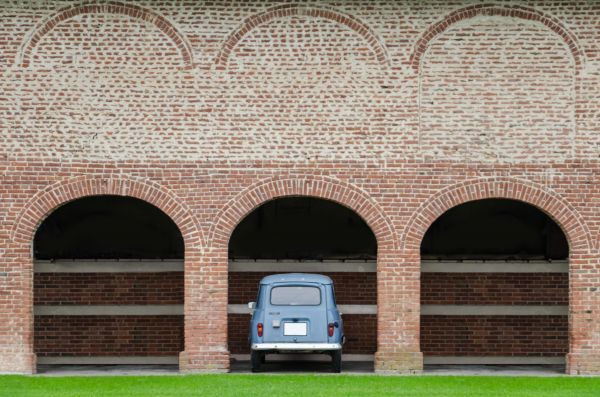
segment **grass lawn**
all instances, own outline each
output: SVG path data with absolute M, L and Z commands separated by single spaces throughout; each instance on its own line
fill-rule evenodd
M 520 396 L 535 397 L 570 396 L 577 397 L 600 396 L 600 378 L 553 377 L 549 378 L 532 377 L 420 376 L 369 376 L 347 375 L 335 376 L 301 375 L 224 375 L 152 376 L 58 377 L 0 376 L 0 397 L 74 397 L 91 396 L 95 397 L 112 396 L 126 397 L 131 396 L 176 397 L 199 396 L 207 397 L 246 396 L 311 396 L 354 396 L 358 397 L 373 396 L 438 396 L 442 397 L 461 396 Z

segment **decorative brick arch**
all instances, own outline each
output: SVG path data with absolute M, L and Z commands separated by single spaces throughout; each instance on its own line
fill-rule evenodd
M 591 239 L 590 231 L 574 208 L 556 193 L 542 186 L 531 182 L 510 178 L 498 178 L 475 179 L 447 187 L 426 200 L 415 212 L 407 224 L 401 239 L 401 243 L 405 251 L 420 252 L 421 241 L 432 223 L 451 208 L 470 201 L 492 198 L 501 198 L 517 200 L 533 205 L 548 215 L 560 226 L 568 240 L 570 253 L 589 253 L 594 245 Z
M 12 233 L 12 241 L 17 244 L 27 244 L 30 248 L 36 232 L 39 226 L 47 216 L 60 206 L 79 198 L 97 195 L 113 195 L 133 197 L 143 200 L 155 206 L 161 210 L 175 222 L 181 233 L 185 243 L 186 257 L 188 257 L 188 249 L 194 251 L 193 247 L 203 247 L 203 240 L 201 230 L 191 212 L 182 201 L 166 189 L 152 182 L 121 178 L 110 178 L 87 176 L 83 176 L 62 181 L 51 185 L 39 192 L 30 199 L 19 216 Z
M 426 30 L 417 41 L 410 58 L 409 63 L 416 73 L 419 71 L 422 58 L 427 49 L 430 42 L 440 35 L 452 25 L 460 21 L 478 16 L 498 16 L 518 18 L 526 20 L 535 21 L 542 24 L 562 38 L 572 54 L 575 65 L 576 72 L 580 71 L 584 62 L 584 54 L 579 45 L 576 36 L 565 27 L 559 19 L 532 8 L 514 5 L 482 4 L 478 4 L 459 9 L 445 16 L 442 20 L 435 23 Z
M 369 226 L 377 239 L 378 249 L 378 255 L 381 250 L 393 250 L 397 248 L 397 241 L 392 224 L 379 205 L 370 198 L 366 192 L 352 185 L 333 178 L 320 176 L 290 176 L 286 177 L 276 177 L 261 181 L 247 188 L 227 203 L 217 216 L 210 234 L 212 246 L 227 250 L 230 237 L 238 224 L 249 214 L 264 203 L 277 198 L 293 196 L 301 196 L 321 198 L 339 203 L 357 213 Z
M 39 23 L 27 37 L 21 48 L 20 54 L 17 60 L 17 64 L 23 67 L 29 67 L 33 51 L 44 35 L 51 31 L 54 27 L 62 22 L 82 14 L 114 14 L 125 15 L 130 17 L 148 22 L 154 25 L 164 34 L 170 38 L 181 54 L 183 66 L 185 68 L 193 68 L 193 55 L 191 47 L 189 43 L 182 33 L 168 20 L 163 16 L 158 14 L 151 10 L 132 4 L 128 4 L 115 1 L 100 1 L 82 2 L 81 3 L 62 8 Z
M 220 50 L 215 62 L 218 69 L 224 69 L 227 67 L 230 55 L 232 51 L 235 47 L 243 38 L 247 34 L 256 27 L 275 19 L 293 16 L 307 16 L 327 19 L 346 26 L 361 36 L 370 47 L 374 53 L 378 61 L 383 68 L 387 68 L 389 64 L 388 54 L 382 41 L 367 25 L 354 17 L 341 12 L 326 8 L 295 4 L 285 4 L 271 7 L 264 11 L 253 15 L 244 20 L 242 24 L 233 32 L 227 37 Z

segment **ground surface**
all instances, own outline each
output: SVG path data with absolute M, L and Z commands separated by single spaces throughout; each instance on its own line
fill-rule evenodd
M 514 376 L 564 376 L 565 368 L 561 365 L 425 365 L 424 375 L 453 375 Z M 92 375 L 96 376 L 119 375 L 178 375 L 178 366 L 174 365 L 39 365 L 37 369 L 38 373 L 45 376 L 83 376 Z M 326 374 L 331 372 L 331 367 L 329 361 L 269 361 L 263 367 L 266 374 Z M 343 363 L 343 374 L 373 374 L 374 369 L 373 362 L 362 362 L 352 361 Z M 249 361 L 233 361 L 231 367 L 231 372 L 237 374 L 251 373 L 251 367 Z
M 446 397 L 461 396 L 492 396 L 563 397 L 567 396 L 588 397 L 600 395 L 600 378 L 568 377 L 537 377 L 433 376 L 375 376 L 371 375 L 277 374 L 248 375 L 243 374 L 225 374 L 221 375 L 209 375 L 123 376 L 34 376 L 0 376 L 0 397 L 69 397 L 92 396 L 96 397 L 113 396 L 150 396 L 154 397 L 211 396 L 225 397 L 230 396 L 321 396 L 434 396 Z

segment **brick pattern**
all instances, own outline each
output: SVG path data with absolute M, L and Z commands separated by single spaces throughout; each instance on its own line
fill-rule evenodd
M 566 159 L 574 152 L 574 68 L 567 49 L 554 33 L 543 26 L 526 21 L 498 16 L 473 18 L 462 24 L 450 27 L 437 39 L 431 42 L 423 58 L 420 73 L 420 97 L 422 105 L 420 111 L 421 150 L 438 158 L 465 160 L 474 156 L 492 161 L 526 161 Z M 536 36 L 535 44 L 527 38 Z M 473 66 L 465 68 L 465 63 Z
M 343 348 L 343 354 L 374 354 L 376 350 L 377 332 L 377 323 L 375 315 L 349 315 L 345 314 L 343 317 L 345 332 L 347 341 Z M 249 349 L 248 340 L 250 315 L 244 314 L 230 314 L 228 317 L 228 331 L 229 351 L 233 354 L 249 354 Z
M 483 4 L 479 4 L 461 8 L 453 12 L 446 15 L 443 20 L 431 25 L 421 36 L 417 42 L 414 51 L 411 55 L 410 62 L 415 69 L 419 68 L 423 56 L 429 46 L 429 42 L 439 35 L 443 34 L 448 28 L 462 20 L 466 20 L 480 16 L 495 16 L 516 18 L 528 21 L 534 21 L 544 25 L 559 36 L 565 43 L 571 52 L 577 66 L 581 66 L 581 50 L 573 33 L 569 31 L 560 20 L 537 9 L 522 5 L 517 6 L 511 5 Z
M 289 4 L 271 7 L 266 11 L 251 16 L 245 20 L 238 29 L 229 35 L 222 48 L 217 58 L 216 62 L 219 67 L 224 68 L 228 65 L 229 58 L 232 51 L 241 40 L 259 25 L 266 24 L 275 19 L 299 20 L 299 17 L 308 17 L 302 19 L 306 20 L 325 19 L 342 25 L 357 33 L 361 38 L 364 43 L 368 43 L 375 55 L 379 63 L 386 66 L 389 62 L 385 47 L 382 45 L 381 41 L 369 27 L 354 17 L 331 9 L 317 8 L 303 5 Z M 265 45 L 265 49 L 270 48 Z
M 34 350 L 38 356 L 167 356 L 178 355 L 183 349 L 183 316 L 35 316 Z
M 183 304 L 184 285 L 182 272 L 173 272 L 169 273 L 39 273 L 34 275 L 34 305 L 63 305 L 74 304 L 78 305 L 111 304 Z
M 318 274 L 323 274 L 331 277 L 334 283 L 337 304 L 352 304 L 377 305 L 377 278 L 376 273 L 334 272 L 321 272 Z M 231 304 L 244 304 L 256 300 L 256 295 L 258 291 L 258 286 L 261 279 L 265 276 L 276 273 L 268 272 L 229 272 L 228 301 Z
M 487 304 L 504 305 L 568 305 L 568 274 L 545 273 L 421 273 L 421 304 L 430 304 L 483 305 Z
M 72 5 L 61 9 L 49 17 L 35 29 L 28 39 L 22 50 L 20 62 L 21 66 L 28 67 L 32 61 L 47 67 L 51 65 L 40 54 L 46 52 L 53 56 L 74 52 L 86 59 L 101 60 L 100 64 L 111 65 L 117 60 L 117 65 L 124 60 L 135 62 L 161 62 L 164 66 L 169 64 L 163 60 L 173 57 L 174 49 L 182 59 L 172 63 L 176 65 L 182 63 L 188 67 L 192 65 L 192 53 L 188 42 L 168 20 L 150 9 L 114 1 L 103 2 Z M 169 44 L 156 47 L 156 42 L 162 42 L 163 38 L 146 30 L 145 25 L 151 25 L 164 36 L 170 40 Z M 100 30 L 95 38 L 92 34 L 81 36 L 70 33 L 91 28 Z M 106 42 L 110 42 L 110 53 L 104 53 L 98 50 Z M 51 43 L 60 44 L 79 45 L 78 49 L 56 47 Z M 121 52 L 113 52 L 116 46 L 128 44 Z M 113 25 L 111 30 L 102 29 L 101 24 L 109 24 Z M 72 63 L 78 60 L 71 58 L 63 59 L 63 63 Z M 134 48 L 141 43 L 155 48 Z M 99 36 L 102 41 L 98 42 L 92 41 Z M 104 15 L 113 17 L 106 20 Z M 120 26 L 114 27 L 115 22 Z M 95 22 L 92 18 L 99 18 Z M 108 33 L 108 37 L 101 36 Z M 91 42 L 85 40 L 92 38 Z M 44 49 L 44 45 L 50 47 Z
M 425 355 L 436 356 L 538 356 L 557 357 L 564 356 L 568 351 L 568 316 L 421 316 L 421 349 Z

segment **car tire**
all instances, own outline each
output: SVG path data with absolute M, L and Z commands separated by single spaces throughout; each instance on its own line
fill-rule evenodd
M 333 352 L 332 353 L 332 372 L 336 373 L 340 373 L 342 368 L 342 352 L 341 350 L 337 350 Z
M 263 363 L 264 357 L 264 353 L 257 351 L 251 351 L 251 368 L 252 372 L 260 372 L 261 370 L 261 364 Z

